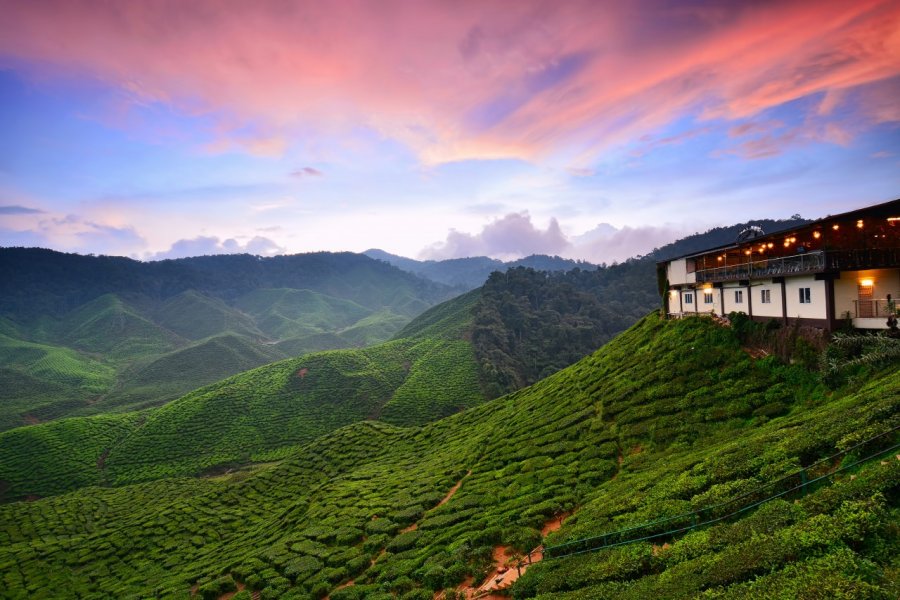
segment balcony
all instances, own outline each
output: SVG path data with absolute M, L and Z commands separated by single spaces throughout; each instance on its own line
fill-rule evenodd
M 854 307 L 854 318 L 887 318 L 891 313 L 887 299 L 861 299 L 853 301 Z M 894 312 L 896 315 L 896 302 Z
M 700 283 L 755 279 L 830 271 L 856 270 L 886 268 L 896 268 L 900 263 L 900 248 L 875 248 L 872 249 L 814 251 L 783 257 L 769 258 L 719 267 L 696 270 L 696 281 Z
M 816 251 L 784 257 L 763 259 L 734 265 L 729 265 L 696 271 L 696 281 L 702 283 L 767 278 L 788 275 L 823 272 L 826 267 L 826 257 L 824 251 Z

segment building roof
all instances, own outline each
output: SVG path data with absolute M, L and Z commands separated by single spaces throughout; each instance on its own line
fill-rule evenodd
M 661 265 L 669 263 L 676 260 L 704 255 L 713 252 L 735 248 L 748 244 L 754 244 L 783 235 L 786 231 L 793 230 L 800 231 L 820 225 L 827 221 L 831 222 L 837 220 L 846 221 L 876 217 L 883 218 L 896 217 L 900 220 L 900 199 L 883 203 L 817 219 L 799 227 L 783 229 L 750 239 L 717 246 L 713 246 L 700 251 L 696 251 L 656 262 Z

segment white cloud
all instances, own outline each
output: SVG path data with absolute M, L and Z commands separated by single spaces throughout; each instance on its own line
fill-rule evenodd
M 470 234 L 451 229 L 445 241 L 434 244 L 419 253 L 425 259 L 441 259 L 474 256 L 488 256 L 504 259 L 511 259 L 533 254 L 559 254 L 569 248 L 570 243 L 562 232 L 556 218 L 551 219 L 545 231 L 534 226 L 528 213 L 511 213 L 484 226 L 479 234 Z
M 479 233 L 473 234 L 451 229 L 444 241 L 430 245 L 419 254 L 422 259 L 437 259 L 458 258 L 483 255 L 508 260 L 534 254 L 560 255 L 565 257 L 599 263 L 619 262 L 635 256 L 642 255 L 691 233 L 685 228 L 672 225 L 628 227 L 617 228 L 607 223 L 598 223 L 594 228 L 580 235 L 565 236 L 556 219 L 552 218 L 545 230 L 535 227 L 528 212 L 508 214 L 484 226 Z
M 246 253 L 263 256 L 270 256 L 284 253 L 286 250 L 270 239 L 262 236 L 257 236 L 242 244 L 233 238 L 222 240 L 218 237 L 212 236 L 199 236 L 192 239 L 182 239 L 175 242 L 168 250 L 147 255 L 146 260 L 156 260 L 180 258 L 205 255 Z

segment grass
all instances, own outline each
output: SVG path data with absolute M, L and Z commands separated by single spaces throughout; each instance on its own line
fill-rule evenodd
M 540 526 L 561 512 L 576 511 L 548 541 L 554 543 L 633 525 L 726 499 L 900 423 L 900 374 L 890 367 L 831 391 L 803 368 L 747 357 L 733 333 L 699 318 L 667 323 L 651 315 L 589 357 L 528 388 L 419 428 L 366 421 L 347 425 L 284 454 L 280 463 L 223 478 L 171 478 L 115 488 L 88 488 L 54 498 L 0 506 L 0 578 L 9 597 L 189 597 L 192 584 L 213 598 L 239 580 L 266 598 L 419 598 L 486 574 L 496 544 L 522 553 L 541 542 Z M 639 542 L 620 549 L 543 562 L 531 568 L 512 590 L 515 598 L 574 599 L 587 598 L 896 597 L 898 548 L 896 491 L 900 478 L 900 460 L 870 463 L 804 496 L 770 504 L 741 518 L 671 540 L 667 548 Z M 340 373 L 342 377 L 365 376 L 367 365 L 360 355 Z M 459 491 L 444 505 L 439 501 L 461 480 Z M 356 585 L 336 591 L 337 586 L 352 578 Z M 415 522 L 415 532 L 401 532 Z

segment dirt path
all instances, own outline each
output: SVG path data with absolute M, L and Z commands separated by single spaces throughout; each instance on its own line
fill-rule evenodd
M 444 498 L 433 508 L 439 507 L 445 504 L 454 496 L 461 486 L 465 478 L 471 475 L 472 471 L 468 470 L 465 476 L 458 481 L 448 492 Z
M 481 585 L 477 587 L 473 586 L 473 582 L 468 580 L 458 587 L 457 591 L 465 594 L 465 598 L 477 598 L 481 600 L 508 600 L 508 596 L 498 593 L 509 588 L 520 576 L 526 572 L 530 565 L 543 560 L 543 546 L 534 549 L 524 557 L 505 546 L 495 546 L 492 557 L 495 567 Z M 559 529 L 563 523 L 572 513 L 571 511 L 554 517 L 544 523 L 541 532 L 543 537 Z

